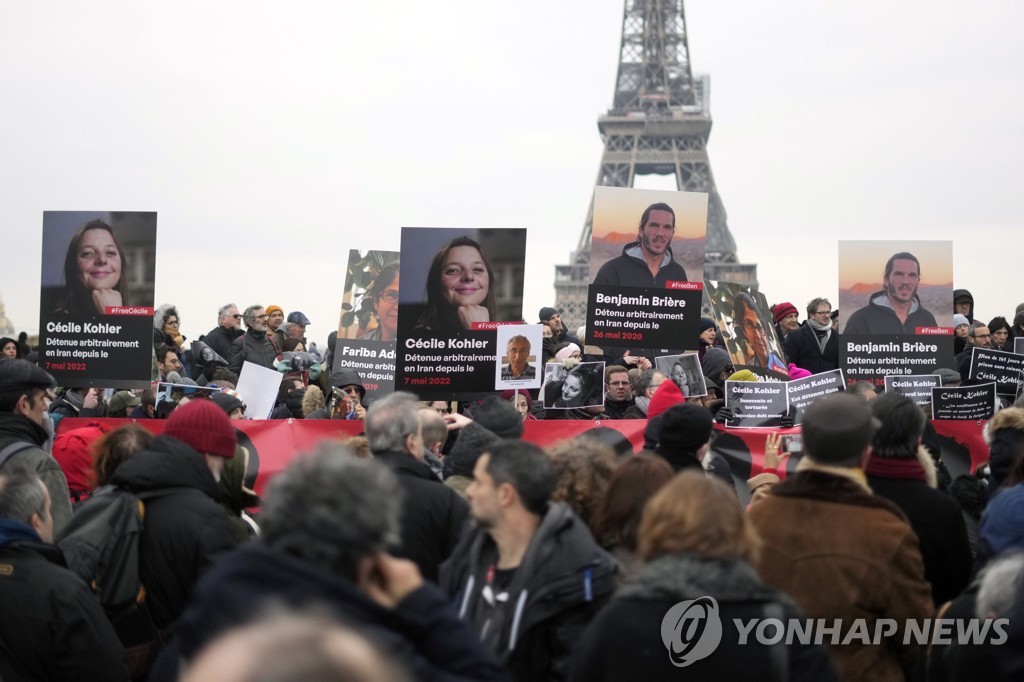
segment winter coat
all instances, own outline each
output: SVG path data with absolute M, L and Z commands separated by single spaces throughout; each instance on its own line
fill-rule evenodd
M 140 578 L 147 591 L 152 614 L 157 627 L 165 631 L 179 618 L 200 575 L 221 556 L 236 547 L 236 541 L 224 510 L 219 503 L 221 492 L 203 456 L 181 441 L 167 436 L 159 436 L 145 449 L 119 466 L 112 475 L 111 484 L 138 493 L 175 487 L 182 490 L 147 500 L 143 534 L 140 549 Z
M 274 346 L 274 342 L 264 332 L 250 330 L 232 343 L 229 365 L 229 369 L 236 374 L 240 373 L 244 362 L 250 362 L 274 370 L 276 358 L 280 350 Z
M 0 471 L 11 471 L 16 467 L 23 467 L 37 474 L 46 486 L 51 499 L 54 528 L 54 535 L 59 534 L 71 519 L 72 513 L 69 497 L 69 489 L 66 478 L 57 461 L 42 447 L 49 439 L 49 434 L 44 428 L 25 416 L 11 412 L 0 412 L 0 450 L 16 442 L 25 442 L 32 446 L 15 453 L 0 466 Z
M 838 348 L 839 344 L 838 333 L 833 328 L 825 346 L 824 353 L 821 349 L 815 330 L 805 321 L 799 328 L 788 335 L 784 343 L 784 351 L 790 363 L 815 374 L 837 369 L 839 364 Z
M 956 289 L 953 293 L 953 300 L 955 301 L 959 298 L 966 297 L 970 298 L 970 309 L 966 316 L 969 322 L 975 322 L 974 313 L 974 301 L 973 296 L 969 290 L 965 289 Z
M 642 419 L 646 418 L 636 406 L 635 400 L 631 398 L 624 401 L 616 401 L 606 398 L 604 405 L 604 413 L 608 419 Z
M 201 340 L 205 343 L 216 353 L 226 360 L 231 359 L 232 345 L 236 339 L 244 335 L 244 331 L 238 328 L 228 328 L 218 325 L 204 336 Z
M 669 281 L 687 281 L 686 273 L 683 267 L 673 259 L 671 248 L 667 248 L 657 275 L 652 275 L 643 254 L 639 242 L 633 242 L 623 247 L 621 255 L 608 261 L 600 268 L 593 284 L 599 286 L 652 287 L 665 288 Z
M 65 680 L 106 682 L 128 679 L 128 671 L 123 662 L 124 650 L 97 599 L 85 582 L 65 568 L 60 550 L 42 542 L 33 529 L 24 523 L 3 519 L 0 523 L 0 678 L 6 682 L 32 682 Z
M 736 558 L 707 558 L 688 553 L 662 556 L 650 562 L 620 588 L 613 599 L 592 622 L 575 652 L 571 679 L 590 682 L 633 680 L 652 682 L 682 679 L 683 670 L 672 663 L 662 639 L 661 626 L 667 611 L 679 602 L 709 596 L 717 600 L 722 628 L 722 639 L 712 654 L 685 667 L 685 678 L 698 680 L 749 680 L 758 679 L 822 681 L 837 679 L 826 649 L 819 645 L 794 643 L 773 645 L 758 644 L 751 631 L 744 645 L 734 619 L 746 623 L 753 619 L 804 619 L 789 597 L 763 583 L 749 564 Z
M 259 618 L 271 602 L 301 608 L 326 609 L 340 620 L 375 643 L 387 656 L 405 666 L 416 680 L 505 680 L 508 676 L 465 624 L 458 620 L 451 606 L 435 587 L 426 584 L 405 597 L 392 611 L 371 600 L 348 580 L 309 562 L 254 541 L 224 559 L 202 579 L 196 589 L 196 595 L 182 619 L 179 629 L 179 652 L 187 661 L 221 632 Z
M 968 585 L 973 559 L 968 541 L 966 525 L 960 507 L 951 497 L 936 490 L 919 480 L 872 475 L 868 477 L 869 485 L 874 493 L 894 503 L 906 516 L 917 537 L 924 565 L 924 574 L 932 589 L 932 597 L 936 606 L 955 598 Z
M 844 637 L 858 619 L 866 619 L 868 632 L 876 632 L 876 620 L 883 618 L 902 620 L 929 618 L 933 609 L 929 584 L 925 581 L 923 564 L 916 536 L 898 507 L 846 477 L 824 471 L 800 470 L 775 486 L 769 495 L 749 509 L 748 516 L 764 542 L 758 569 L 764 582 L 790 595 L 808 619 L 842 619 Z M 856 642 L 828 647 L 842 680 L 902 680 L 912 667 L 916 648 L 903 644 L 904 630 L 902 626 L 881 645 L 866 645 Z
M 917 327 L 935 327 L 937 324 L 933 314 L 923 307 L 919 298 L 915 295 L 911 304 L 911 310 L 905 322 L 901 323 L 898 317 L 890 305 L 884 290 L 871 295 L 867 305 L 853 313 L 849 318 L 843 330 L 843 334 L 914 334 Z
M 468 516 L 468 504 L 455 491 L 441 482 L 425 463 L 404 452 L 374 453 L 375 459 L 394 471 L 406 495 L 401 524 L 402 530 L 402 550 L 398 555 L 413 560 L 418 566 L 425 579 L 437 583 L 440 565 L 449 557 L 457 545 Z
M 442 568 L 441 588 L 453 597 L 460 614 L 492 649 L 519 681 L 568 679 L 571 656 L 584 629 L 614 590 L 617 566 L 613 558 L 597 545 L 586 526 L 563 503 L 550 503 L 508 587 L 508 600 L 490 608 L 482 592 L 498 559 L 497 547 L 485 529 L 477 528 L 466 534 L 451 558 Z

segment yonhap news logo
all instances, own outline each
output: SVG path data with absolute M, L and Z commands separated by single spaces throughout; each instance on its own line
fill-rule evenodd
M 662 640 L 669 653 L 670 660 L 675 667 L 686 667 L 710 655 L 716 650 L 722 640 L 722 625 L 717 601 L 712 597 L 704 596 L 697 599 L 679 602 L 670 608 L 663 618 L 661 626 Z

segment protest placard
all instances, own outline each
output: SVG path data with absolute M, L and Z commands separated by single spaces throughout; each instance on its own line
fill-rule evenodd
M 884 380 L 884 392 L 895 392 L 911 398 L 916 404 L 921 405 L 931 402 L 932 396 L 932 388 L 942 386 L 941 377 L 934 375 L 885 375 Z
M 991 383 L 977 385 L 950 387 L 933 387 L 932 392 L 932 418 L 939 420 L 988 420 L 994 415 L 996 400 L 996 383 Z
M 978 383 L 991 381 L 995 383 L 997 394 L 1011 399 L 1019 395 L 1024 374 L 1024 355 L 974 346 L 972 350 L 971 360 L 967 379 Z
M 741 381 L 726 380 L 725 389 L 725 406 L 733 413 L 733 418 L 726 421 L 726 426 L 738 428 L 750 428 L 780 426 L 782 418 L 789 412 L 789 403 L 786 383 L 777 381 L 767 382 Z

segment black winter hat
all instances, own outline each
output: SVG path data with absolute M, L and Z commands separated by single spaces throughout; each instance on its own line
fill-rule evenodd
M 539 318 L 540 322 L 547 322 L 550 318 L 558 313 L 557 309 L 550 307 L 542 307 L 539 312 Z
M 478 423 L 474 422 L 462 428 L 450 453 L 445 459 L 451 460 L 452 464 L 450 475 L 457 475 L 471 477 L 477 461 L 482 454 L 495 443 L 502 439 Z
M 697 405 L 684 403 L 671 407 L 663 413 L 656 452 L 667 458 L 694 453 L 709 441 L 713 426 L 713 420 L 709 411 Z
M 52 376 L 37 366 L 24 359 L 0 359 L 0 393 L 11 393 L 34 388 L 51 389 L 56 387 L 56 382 Z
M 476 407 L 471 416 L 476 422 L 500 438 L 519 439 L 522 435 L 524 430 L 522 417 L 518 411 L 510 402 L 503 400 L 496 396 L 489 396 Z

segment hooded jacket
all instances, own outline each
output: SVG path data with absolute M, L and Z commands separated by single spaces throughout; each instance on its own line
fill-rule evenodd
M 182 489 L 146 501 L 144 527 L 140 548 L 140 578 L 147 591 L 152 614 L 157 627 L 164 631 L 179 618 L 198 578 L 208 567 L 237 544 L 225 512 L 218 502 L 222 499 L 222 494 L 203 456 L 183 442 L 169 436 L 158 436 L 148 447 L 118 467 L 111 478 L 112 484 L 135 493 L 176 488 Z
M 98 600 L 86 584 L 64 566 L 60 550 L 42 542 L 34 530 L 24 523 L 0 518 L 0 678 L 7 682 L 33 682 L 51 680 L 110 681 L 127 680 L 128 672 L 123 662 L 124 651 Z
M 11 412 L 0 412 L 0 450 L 16 442 L 24 442 L 31 446 L 17 452 L 0 465 L 0 471 L 9 471 L 16 467 L 24 467 L 36 473 L 47 487 L 51 500 L 55 536 L 59 533 L 71 519 L 72 513 L 67 480 L 57 461 L 42 447 L 49 439 L 49 434 L 44 428 L 25 416 Z
M 746 623 L 752 619 L 779 618 L 784 620 L 803 618 L 795 604 L 783 593 L 764 584 L 749 564 L 737 558 L 710 558 L 688 553 L 661 556 L 648 563 L 619 589 L 614 598 L 588 628 L 575 652 L 571 679 L 590 682 L 633 680 L 652 682 L 682 679 L 680 668 L 674 665 L 662 640 L 660 625 L 669 609 L 679 602 L 709 596 L 716 600 L 722 629 L 722 640 L 712 654 L 685 667 L 685 677 L 689 679 L 720 680 L 763 679 L 821 681 L 837 679 L 827 653 L 820 645 L 794 643 L 788 646 L 759 644 L 750 631 L 746 644 L 741 645 L 734 618 Z
M 973 296 L 969 290 L 965 289 L 956 289 L 953 293 L 954 304 L 958 298 L 966 297 L 970 299 L 970 308 L 966 316 L 970 322 L 974 322 L 974 301 Z
M 181 654 L 188 660 L 221 632 L 262 617 L 269 601 L 301 608 L 327 609 L 340 620 L 374 642 L 388 657 L 396 660 L 411 672 L 414 679 L 426 681 L 483 680 L 505 680 L 507 675 L 466 626 L 457 619 L 450 606 L 436 588 L 425 585 L 409 594 L 392 609 L 386 609 L 370 599 L 348 580 L 307 561 L 254 541 L 228 557 L 202 579 L 179 628 Z
M 903 324 L 892 308 L 884 291 L 879 291 L 870 296 L 868 304 L 851 315 L 844 328 L 843 334 L 914 334 L 917 327 L 936 327 L 937 323 L 931 312 L 924 308 L 916 294 L 912 300 L 910 312 Z
M 568 677 L 571 653 L 583 630 L 614 590 L 617 566 L 613 558 L 598 546 L 586 526 L 563 503 L 550 503 L 509 585 L 507 601 L 496 601 L 492 609 L 483 593 L 489 588 L 488 577 L 498 560 L 497 547 L 485 529 L 478 528 L 466 533 L 452 557 L 442 568 L 441 588 L 454 598 L 460 617 L 467 621 L 518 680 L 562 680 Z
M 686 273 L 683 267 L 674 260 L 671 247 L 667 247 L 662 262 L 656 275 L 652 275 L 643 254 L 639 241 L 635 241 L 624 246 L 621 255 L 606 262 L 600 269 L 594 281 L 595 286 L 657 287 L 664 288 L 669 281 L 687 281 Z

